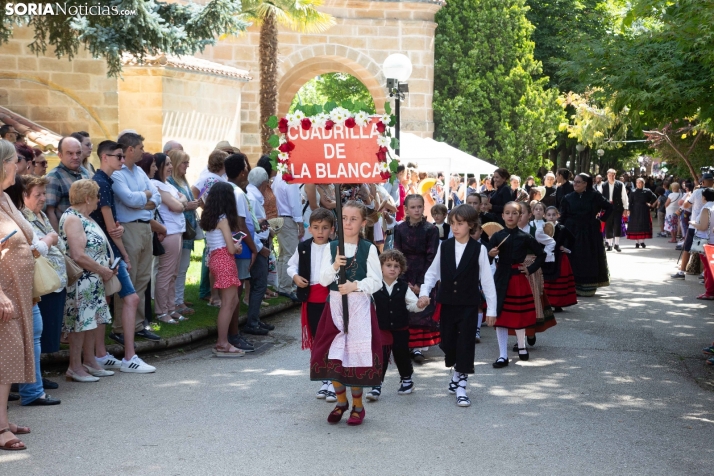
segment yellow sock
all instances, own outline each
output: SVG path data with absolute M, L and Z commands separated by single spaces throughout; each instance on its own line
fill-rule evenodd
M 348 402 L 346 394 L 346 387 L 336 381 L 332 381 L 333 387 L 334 387 L 338 405 L 340 406 L 344 406 L 348 405 Z
M 363 403 L 362 398 L 363 394 L 363 390 L 361 387 L 357 388 L 355 387 L 351 387 L 351 391 L 353 400 L 353 407 L 359 411 L 363 408 Z

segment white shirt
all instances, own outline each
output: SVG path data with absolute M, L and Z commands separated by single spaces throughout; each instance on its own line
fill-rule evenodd
M 193 186 L 198 189 L 199 193 L 204 192 L 201 196 L 205 202 L 208 192 L 213 185 L 218 182 L 227 182 L 225 176 L 220 176 L 212 172 L 208 171 L 208 169 L 203 169 L 199 175 L 197 182 Z M 200 197 L 194 197 L 197 199 Z
M 671 192 L 667 198 L 670 200 L 670 204 L 666 209 L 666 216 L 674 215 L 681 206 L 677 203 L 682 197 L 682 192 Z
M 278 213 L 279 217 L 291 217 L 297 223 L 303 223 L 302 216 L 302 203 L 298 184 L 289 184 L 284 181 L 280 173 L 273 180 L 272 189 L 275 196 Z
M 217 249 L 221 248 L 226 247 L 226 242 L 221 230 L 217 227 L 213 230 L 205 232 L 206 242 L 206 246 L 208 247 L 209 253 Z M 225 215 L 221 215 L 219 218 L 219 222 L 225 219 Z
M 381 267 L 375 246 L 371 246 L 370 249 L 367 262 L 367 276 L 362 280 L 357 282 L 357 291 L 366 293 L 371 295 L 381 289 L 382 285 L 382 276 Z M 323 253 L 320 269 L 320 276 L 319 283 L 327 288 L 338 279 L 338 273 L 334 270 L 332 257 L 329 249 Z M 355 256 L 357 248 L 357 244 L 345 243 L 345 251 L 344 255 L 348 258 Z
M 704 202 L 702 197 L 703 187 L 700 187 L 691 194 L 687 200 L 687 202 L 692 204 L 690 221 L 689 228 L 694 230 L 694 228 L 691 222 L 699 222 L 699 215 L 704 206 Z
M 236 200 L 237 214 L 243 218 L 247 221 L 252 219 L 250 212 L 248 201 L 248 197 L 242 189 L 236 185 L 230 182 L 229 183 L 233 186 L 235 199 Z M 257 253 L 261 251 L 263 247 L 262 243 L 258 240 L 256 240 L 257 236 L 254 232 L 252 238 L 253 238 Z
M 417 306 L 418 298 L 409 287 L 406 292 L 405 299 L 406 307 L 409 312 L 418 312 L 422 309 Z M 384 286 L 387 291 L 388 295 L 391 296 L 394 285 L 398 282 L 396 280 L 390 285 L 383 281 Z
M 629 206 L 629 203 L 627 195 L 627 189 L 625 185 L 623 183 L 621 195 L 622 193 L 622 201 L 624 209 L 624 210 L 628 210 Z M 609 188 L 609 196 L 608 198 L 611 203 L 613 202 L 613 196 L 615 185 L 615 183 L 609 183 L 609 181 L 608 180 Z
M 496 290 L 486 248 L 481 244 L 481 249 L 479 255 L 479 276 L 481 287 L 486 298 L 488 311 L 487 316 L 496 316 L 497 300 Z M 424 282 L 420 288 L 420 297 L 428 297 L 437 282 L 441 280 L 440 272 L 441 268 L 440 262 L 441 256 L 441 243 L 435 257 L 425 276 Z M 462 257 L 467 244 L 463 244 L 455 241 L 455 250 L 456 266 L 458 266 Z
M 594 189 L 600 193 L 602 194 L 603 184 L 603 182 L 602 182 L 598 184 L 594 184 Z
M 714 202 L 707 202 L 703 206 L 699 213 L 700 218 L 705 210 L 707 210 L 709 214 L 709 230 L 695 230 L 695 237 L 703 239 L 708 239 L 708 244 L 713 244 L 714 237 L 711 232 L 714 224 L 713 222 L 714 214 L 711 210 L 714 210 Z
M 160 216 L 167 229 L 167 235 L 171 235 L 186 232 L 186 222 L 183 212 L 172 212 L 167 205 L 162 202 L 159 211 Z M 179 191 L 171 184 L 152 179 L 151 182 L 159 191 L 168 193 L 175 199 L 179 201 L 181 196 Z
M 556 243 L 555 240 L 544 232 L 543 229 L 545 222 L 544 220 L 533 220 L 532 222 L 536 228 L 535 237 L 538 242 L 544 246 L 544 250 L 547 254 L 545 262 L 555 262 L 554 253 Z
M 264 197 L 258 188 L 251 184 L 248 184 L 247 188 L 247 197 L 250 202 L 253 212 L 258 221 L 266 219 L 266 214 L 264 208 Z M 268 240 L 270 229 L 260 232 L 256 231 L 255 236 L 260 240 Z
M 320 283 L 321 268 L 323 256 L 325 253 L 329 255 L 329 243 L 321 244 L 317 244 L 313 241 L 311 245 L 311 250 L 310 277 L 309 284 L 312 285 Z M 292 279 L 299 274 L 299 249 L 295 252 L 288 262 L 287 275 Z

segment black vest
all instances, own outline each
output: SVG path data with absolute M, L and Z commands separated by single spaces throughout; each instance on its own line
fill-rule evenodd
M 313 238 L 299 243 L 297 249 L 299 254 L 298 275 L 305 279 L 309 282 L 311 277 L 311 246 L 313 242 Z M 297 287 L 296 294 L 299 302 L 307 302 L 309 294 L 310 286 L 303 288 Z
M 378 291 L 373 294 L 379 328 L 384 331 L 403 329 L 409 327 L 409 313 L 406 306 L 405 297 L 409 288 L 407 283 L 404 279 L 400 278 L 394 283 L 391 296 L 388 293 L 385 285 Z
M 441 244 L 441 256 L 440 260 L 441 282 L 436 301 L 444 304 L 458 306 L 480 306 L 479 284 L 480 280 L 479 267 L 479 257 L 481 250 L 481 244 L 470 238 L 458 266 L 456 268 L 455 251 L 455 239 L 451 238 Z
M 624 185 L 621 181 L 615 180 L 613 187 L 613 199 L 612 203 L 614 209 L 620 211 L 620 212 L 624 211 L 624 205 L 622 199 L 622 188 Z M 610 182 L 604 182 L 602 189 L 602 193 L 605 199 L 609 201 L 610 193 Z

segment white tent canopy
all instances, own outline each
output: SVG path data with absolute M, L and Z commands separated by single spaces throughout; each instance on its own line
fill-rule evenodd
M 430 172 L 443 172 L 447 174 L 453 173 L 472 174 L 480 178 L 484 175 L 490 175 L 498 167 L 460 150 L 445 143 L 436 141 L 430 138 L 422 138 L 410 133 L 401 133 L 400 138 L 400 157 L 402 163 L 415 162 L 421 171 Z

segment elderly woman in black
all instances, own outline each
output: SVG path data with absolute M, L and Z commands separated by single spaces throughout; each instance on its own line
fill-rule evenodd
M 501 217 L 506 204 L 514 200 L 514 193 L 510 186 L 509 181 L 511 176 L 508 171 L 502 168 L 498 168 L 493 172 L 492 182 L 494 190 L 490 198 L 491 210 L 490 210 L 498 219 L 499 223 L 504 224 L 502 217 Z
M 559 220 L 574 237 L 574 243 L 570 258 L 576 283 L 576 293 L 580 296 L 594 296 L 598 287 L 609 286 L 609 273 L 601 231 L 600 221 L 596 218 L 602 209 L 605 213 L 601 220 L 605 221 L 612 212 L 612 204 L 600 193 L 593 189 L 592 176 L 582 173 L 574 178 L 573 183 L 574 191 L 564 196 L 561 202 L 560 210 L 561 216 Z

